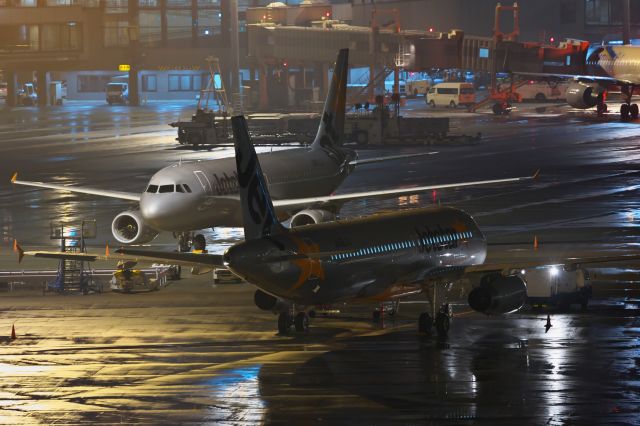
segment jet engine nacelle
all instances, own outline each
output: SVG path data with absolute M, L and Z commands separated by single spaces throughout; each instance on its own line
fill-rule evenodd
M 160 232 L 146 225 L 139 211 L 126 211 L 117 215 L 112 222 L 112 233 L 118 242 L 126 244 L 142 244 L 152 241 Z
M 316 209 L 310 209 L 306 210 L 303 210 L 299 212 L 292 216 L 290 224 L 291 228 L 307 225 L 315 224 L 332 221 L 336 219 L 335 214 L 331 212 L 326 210 Z
M 597 105 L 599 101 L 602 102 L 605 94 L 605 89 L 596 84 L 577 83 L 575 82 L 569 85 L 566 92 L 567 103 L 576 108 L 585 109 L 593 107 Z
M 469 306 L 476 311 L 490 315 L 503 314 L 514 312 L 518 310 L 524 305 L 527 296 L 526 285 L 522 278 L 516 275 L 505 276 L 499 275 L 494 276 L 486 276 L 481 280 L 481 284 L 470 292 L 468 299 Z
M 284 300 L 269 294 L 260 290 L 256 290 L 254 297 L 254 301 L 257 307 L 262 310 L 276 312 L 282 312 L 286 311 L 290 308 L 290 304 Z

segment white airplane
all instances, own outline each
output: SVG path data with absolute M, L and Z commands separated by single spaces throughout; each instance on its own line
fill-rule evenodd
M 575 108 L 586 109 L 596 107 L 599 117 L 607 111 L 606 99 L 608 91 L 619 86 L 625 98 L 620 108 L 621 120 L 626 121 L 630 119 L 635 120 L 639 115 L 639 108 L 637 104 L 631 102 L 636 89 L 640 86 L 640 46 L 630 45 L 602 45 L 591 47 L 587 52 L 585 60 L 585 75 L 517 72 L 514 74 L 542 78 L 555 78 L 572 79 L 566 94 L 568 104 Z
M 351 200 L 379 197 L 393 197 L 405 194 L 412 194 L 439 189 L 519 182 L 533 179 L 537 175 L 532 176 L 380 190 L 332 195 L 338 187 L 356 166 L 396 159 L 412 157 L 417 155 L 405 155 L 359 160 L 355 152 L 342 146 L 345 111 L 348 63 L 348 49 L 342 49 L 339 54 L 323 113 L 315 140 L 309 148 L 285 150 L 261 155 L 260 160 L 278 218 L 291 218 L 291 227 L 334 220 L 343 203 Z M 112 223 L 112 233 L 117 241 L 124 244 L 143 244 L 151 241 L 162 231 L 170 231 L 179 237 L 179 251 L 189 251 L 192 245 L 202 250 L 206 244 L 203 234 L 193 235 L 193 231 L 218 227 L 242 227 L 237 170 L 234 157 L 220 159 L 192 162 L 182 162 L 163 168 L 151 177 L 145 191 L 141 194 L 22 180 L 17 179 L 17 172 L 10 181 L 14 184 L 115 198 L 138 203 L 138 209 L 124 211 L 116 216 Z M 434 154 L 429 152 L 418 155 Z

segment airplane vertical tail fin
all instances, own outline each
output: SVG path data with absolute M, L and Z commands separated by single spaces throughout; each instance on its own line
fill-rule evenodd
M 340 49 L 336 63 L 318 130 L 312 146 L 317 146 L 330 148 L 342 145 L 344 136 L 345 108 L 348 73 L 348 61 L 349 49 Z
M 262 170 L 248 132 L 245 118 L 241 116 L 234 116 L 231 120 L 235 143 L 235 151 L 242 215 L 246 240 L 258 238 L 284 231 L 284 228 L 277 219 Z

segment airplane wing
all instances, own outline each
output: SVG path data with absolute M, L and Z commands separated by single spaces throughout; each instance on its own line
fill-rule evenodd
M 24 251 L 20 245 L 16 243 L 14 248 L 18 254 L 19 263 L 26 256 L 54 259 L 80 260 L 90 262 L 99 260 L 106 261 L 139 261 L 158 262 L 163 263 L 170 262 L 174 264 L 186 266 L 206 266 L 226 269 L 223 263 L 223 256 L 219 255 L 202 253 L 189 253 L 169 252 L 137 249 L 133 248 L 124 248 L 116 250 L 114 254 L 79 253 L 52 251 Z
M 617 79 L 612 77 L 607 76 L 585 75 L 566 74 L 558 73 L 546 73 L 524 72 L 513 72 L 514 75 L 536 78 L 548 78 L 563 79 L 586 80 L 607 83 L 615 85 L 622 85 L 633 84 L 630 80 L 621 79 Z
M 625 262 L 640 262 L 640 254 L 630 254 L 626 255 L 618 255 L 575 258 L 561 258 L 556 261 L 547 259 L 545 260 L 539 260 L 492 263 L 485 263 L 480 265 L 466 266 L 455 266 L 440 268 L 428 272 L 418 277 L 417 282 L 428 280 L 441 280 L 445 278 L 449 280 L 457 280 L 469 275 L 480 275 L 492 273 L 507 275 L 513 274 L 513 271 L 551 267 L 562 267 L 570 270 L 585 265 L 603 264 Z
M 437 151 L 431 151 L 433 152 L 419 153 L 409 154 L 390 156 L 382 157 L 378 157 L 363 159 L 356 159 L 349 162 L 349 166 L 359 166 L 369 164 L 373 164 L 388 161 L 400 159 L 404 159 L 424 156 L 437 154 Z
M 18 185 L 60 190 L 76 193 L 80 193 L 107 197 L 139 202 L 140 198 L 140 194 L 136 193 L 131 193 L 118 191 L 114 191 L 83 187 L 72 186 L 40 182 L 19 180 L 16 172 L 11 179 L 11 183 Z
M 586 265 L 623 262 L 636 262 L 640 261 L 640 254 L 628 254 L 624 255 L 597 256 L 577 258 L 579 257 L 564 258 L 557 261 L 548 260 L 537 260 L 517 262 L 490 263 L 479 265 L 464 267 L 464 273 L 478 273 L 497 272 L 515 270 L 536 268 L 556 266 L 560 266 L 571 269 Z
M 393 197 L 402 195 L 413 194 L 439 189 L 454 188 L 458 188 L 496 184 L 521 182 L 536 179 L 539 174 L 539 170 L 532 176 L 490 180 L 476 181 L 434 185 L 395 189 L 351 193 L 296 199 L 289 199 L 273 200 L 273 204 L 275 208 L 286 209 L 291 209 L 307 207 L 313 205 L 320 205 L 335 202 L 345 202 L 359 199 Z
M 207 266 L 219 268 L 225 268 L 222 255 L 204 253 L 172 252 L 152 250 L 148 250 L 131 248 L 121 248 L 116 250 L 117 253 L 129 259 L 166 262 L 168 261 L 175 264 L 194 266 Z

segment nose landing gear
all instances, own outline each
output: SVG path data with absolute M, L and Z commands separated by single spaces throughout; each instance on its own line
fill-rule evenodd
M 435 310 L 439 302 L 438 298 L 437 283 L 427 285 L 426 293 L 432 310 L 431 315 L 427 311 L 420 314 L 418 321 L 418 331 L 423 334 L 430 335 L 432 334 L 432 328 L 434 325 L 439 340 L 446 340 L 450 329 L 450 321 L 452 314 L 452 310 L 449 304 L 445 301 L 441 304 L 439 309 Z

